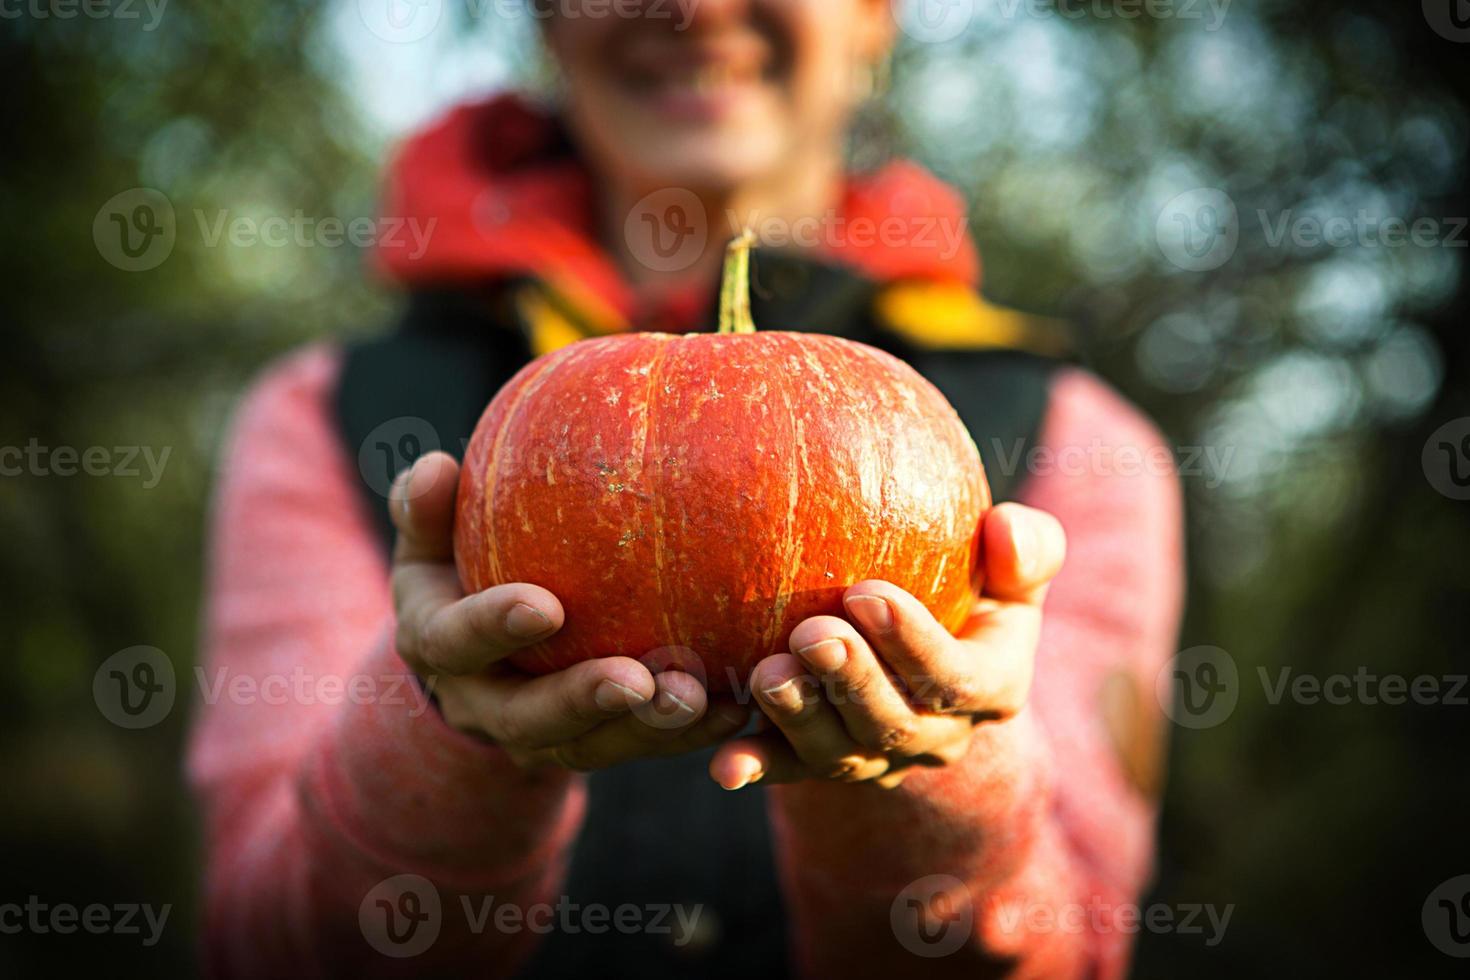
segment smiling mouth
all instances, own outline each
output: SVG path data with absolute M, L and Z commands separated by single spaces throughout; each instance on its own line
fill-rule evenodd
M 652 65 L 645 63 L 625 73 L 630 92 L 660 115 L 672 119 L 688 121 L 712 121 L 724 118 L 765 94 L 776 80 L 776 69 L 770 59 L 756 58 L 667 58 L 663 64 Z

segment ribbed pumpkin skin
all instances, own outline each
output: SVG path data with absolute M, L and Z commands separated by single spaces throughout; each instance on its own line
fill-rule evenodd
M 512 662 L 537 674 L 599 656 L 661 654 L 660 659 L 700 674 L 713 691 L 741 690 L 755 662 L 786 647 L 790 632 L 802 619 L 819 614 L 841 615 L 843 589 L 867 577 L 888 580 L 915 594 L 951 631 L 965 622 L 980 587 L 979 523 L 991 499 L 975 444 L 952 408 L 936 389 L 900 360 L 862 344 L 822 335 L 764 331 L 753 334 L 628 334 L 579 342 L 530 363 L 500 391 L 482 416 L 467 450 L 458 497 L 454 544 L 459 573 L 467 592 L 506 582 L 533 582 L 557 594 L 566 611 L 565 627 L 548 641 L 518 653 Z

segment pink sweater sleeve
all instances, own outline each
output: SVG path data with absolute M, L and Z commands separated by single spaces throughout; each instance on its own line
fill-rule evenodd
M 461 909 L 461 894 L 494 894 L 499 902 L 527 908 L 557 891 L 584 806 L 582 781 L 559 773 L 525 774 L 495 749 L 450 730 L 420 692 L 390 644 L 392 611 L 383 554 L 358 497 L 350 460 L 331 425 L 330 398 L 339 358 L 317 348 L 295 356 L 264 378 L 242 405 L 224 462 L 213 517 L 204 646 L 188 771 L 206 814 L 205 956 L 215 976 L 425 975 L 473 962 L 479 975 L 507 975 L 526 957 L 533 930 L 502 931 Z
M 921 962 L 927 976 L 1119 977 L 1125 973 L 1131 946 L 1130 920 L 1112 917 L 1138 897 L 1150 874 L 1155 804 L 1131 786 L 1104 720 L 1103 699 L 1121 683 L 1144 726 L 1162 717 L 1152 692 L 1155 675 L 1173 653 L 1182 596 L 1181 498 L 1178 482 L 1158 433 L 1115 393 L 1082 371 L 1059 374 L 1023 501 L 1059 517 L 1069 536 L 1069 559 L 1048 596 L 1030 706 L 1011 722 L 982 726 L 965 761 L 948 769 L 918 771 L 896 790 L 815 782 L 777 789 L 772 804 L 786 894 L 792 908 L 798 970 L 804 976 L 901 976 Z

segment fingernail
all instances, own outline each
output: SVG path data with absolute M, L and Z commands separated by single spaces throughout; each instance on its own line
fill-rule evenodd
M 663 712 L 691 717 L 696 713 L 691 705 L 667 691 L 661 691 L 655 698 L 655 706 Z
M 411 478 L 412 466 L 403 470 L 394 478 L 393 485 L 390 489 L 390 497 L 396 494 L 398 498 L 398 504 L 401 516 L 406 521 L 409 517 L 409 503 L 408 484 Z
M 1010 527 L 1012 544 L 1017 560 L 1017 568 L 1023 578 L 1028 579 L 1034 577 L 1040 557 L 1040 548 L 1039 537 L 1034 523 L 1028 520 L 1011 520 Z
M 727 791 L 734 791 L 759 781 L 764 774 L 757 764 L 750 770 L 739 776 L 735 784 L 730 786 L 724 787 Z
M 523 639 L 531 639 L 542 635 L 550 631 L 552 627 L 551 620 L 543 613 L 526 603 L 516 603 L 508 612 L 505 619 L 505 629 L 512 636 Z
M 789 712 L 800 711 L 803 701 L 801 694 L 798 690 L 794 679 L 789 679 L 784 682 L 771 688 L 762 690 L 762 696 L 775 706 Z
M 811 668 L 820 673 L 831 673 L 840 669 L 848 659 L 846 644 L 839 638 L 829 638 L 796 650 L 797 656 Z
M 871 633 L 885 633 L 893 627 L 893 611 L 889 602 L 880 596 L 866 595 L 859 595 L 845 599 L 845 605 L 848 611 L 863 629 Z
M 606 711 L 625 709 L 644 703 L 647 699 L 637 691 L 611 680 L 603 680 L 594 691 L 594 700 L 599 708 Z

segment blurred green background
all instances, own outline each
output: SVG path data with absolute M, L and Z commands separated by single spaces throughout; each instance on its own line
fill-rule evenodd
M 1226 939 L 1211 949 L 1199 935 L 1145 934 L 1138 939 L 1137 976 L 1448 975 L 1461 963 L 1435 948 L 1420 919 L 1426 898 L 1442 881 L 1467 872 L 1465 704 L 1272 703 L 1256 670 L 1444 677 L 1465 674 L 1470 508 L 1424 460 L 1432 432 L 1470 414 L 1466 271 L 1467 151 L 1470 147 L 1470 22 L 1464 2 L 1175 1 L 1153 16 L 1119 16 L 1142 5 L 958 0 L 970 23 L 956 38 L 940 38 L 909 19 L 887 96 L 863 119 L 858 155 L 912 154 L 967 191 L 992 298 L 1077 319 L 1087 361 L 1148 409 L 1176 444 L 1230 454 L 1224 470 L 1188 478 L 1191 601 L 1182 645 L 1224 648 L 1239 668 L 1238 705 L 1213 728 L 1175 727 L 1154 902 L 1235 904 Z M 6 778 L 0 813 L 0 901 L 173 903 L 158 946 L 119 936 L 0 935 L 0 976 L 60 975 L 95 966 L 168 975 L 192 973 L 198 848 L 180 761 L 189 716 L 183 698 L 163 724 L 133 732 L 110 725 L 91 698 L 93 672 L 113 652 L 142 643 L 163 649 L 186 678 L 196 647 L 203 525 L 220 433 L 243 386 L 270 359 L 306 341 L 383 329 L 399 299 L 369 277 L 355 248 L 209 244 L 197 216 L 373 217 L 381 159 L 396 137 L 458 98 L 508 84 L 543 84 L 533 22 L 517 4 L 444 3 L 442 28 L 413 43 L 389 43 L 368 30 L 367 3 L 217 0 L 207 4 L 101 5 L 105 18 L 44 4 L 7 7 L 0 28 L 5 148 L 0 192 L 7 313 L 0 358 L 0 446 L 145 446 L 170 451 L 163 477 L 0 476 L 0 560 L 7 681 L 0 689 L 0 757 Z M 123 271 L 94 244 L 93 223 L 113 196 L 140 186 L 162 191 L 177 212 L 176 244 L 156 269 Z M 1364 214 L 1367 221 L 1434 219 L 1435 241 L 1402 246 L 1274 242 L 1279 221 Z M 1198 206 L 1202 187 L 1222 190 L 1237 209 L 1238 245 L 1226 262 L 1180 250 L 1187 225 L 1203 237 L 1222 213 Z

